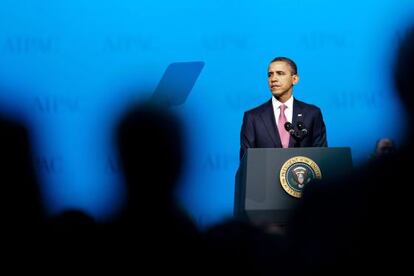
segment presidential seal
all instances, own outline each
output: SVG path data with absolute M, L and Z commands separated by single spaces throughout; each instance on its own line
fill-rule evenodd
M 280 171 L 280 181 L 281 185 L 286 192 L 293 197 L 300 198 L 305 185 L 309 183 L 312 179 L 321 179 L 322 177 L 320 169 L 318 165 L 314 161 L 309 158 L 302 156 L 297 156 L 292 158 L 291 158 L 284 163 Z

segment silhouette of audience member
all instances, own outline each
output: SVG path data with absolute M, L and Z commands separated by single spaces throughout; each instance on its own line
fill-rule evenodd
M 118 126 L 116 140 L 119 151 L 120 162 L 126 185 L 126 202 L 124 210 L 115 225 L 117 242 L 136 251 L 141 251 L 140 265 L 151 265 L 153 272 L 164 270 L 167 264 L 170 272 L 175 270 L 181 273 L 187 273 L 190 267 L 201 260 L 199 256 L 201 239 L 195 225 L 175 200 L 175 191 L 183 165 L 184 157 L 184 150 L 181 124 L 175 114 L 167 109 L 148 104 L 143 104 L 135 107 L 126 114 Z
M 214 226 L 208 229 L 205 234 L 211 263 L 215 265 L 220 274 L 239 275 L 285 275 L 289 268 L 285 265 L 286 261 L 286 244 L 282 235 L 268 234 L 264 229 L 246 221 L 234 220 L 229 220 Z
M 28 228 L 34 230 L 44 222 L 44 211 L 42 205 L 38 184 L 36 178 L 33 164 L 32 153 L 28 130 L 23 124 L 9 120 L 10 119 L 0 118 L 0 161 L 1 193 L 0 208 L 2 224 L 2 230 L 16 234 L 21 231 L 26 232 Z
M 0 205 L 1 233 L 0 238 L 3 262 L 6 267 L 12 263 L 20 262 L 25 263 L 29 260 L 33 260 L 34 256 L 41 244 L 42 230 L 45 219 L 39 189 L 34 170 L 30 140 L 28 129 L 22 123 L 0 116 L 0 184 L 1 182 Z
M 395 153 L 396 151 L 395 143 L 391 139 L 387 138 L 380 138 L 376 143 L 375 150 L 372 156 L 372 159 L 376 159 L 386 157 L 390 155 Z
M 406 252 L 411 251 L 412 239 L 412 224 L 411 219 L 413 208 L 412 204 L 413 186 L 410 174 L 414 160 L 413 134 L 408 127 L 407 133 L 408 138 L 404 146 L 399 149 L 395 154 L 374 161 L 359 169 L 353 174 L 338 180 L 316 182 L 308 186 L 303 193 L 303 197 L 289 225 L 287 233 L 290 247 L 289 257 L 296 265 L 292 274 L 296 275 L 370 273 L 380 273 L 384 271 L 390 271 L 394 274 L 405 271 L 411 268 L 411 261 Z M 396 58 L 395 77 L 397 90 L 409 114 L 407 125 L 411 126 L 414 118 L 414 70 L 414 27 L 402 41 Z

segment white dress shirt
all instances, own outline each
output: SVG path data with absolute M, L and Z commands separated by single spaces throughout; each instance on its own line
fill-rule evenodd
M 280 107 L 283 103 L 286 107 L 285 112 L 286 120 L 291 123 L 292 122 L 293 112 L 293 96 L 292 96 L 284 103 L 279 102 L 276 98 L 272 96 L 272 102 L 273 108 L 276 124 L 278 127 L 278 123 L 280 112 Z

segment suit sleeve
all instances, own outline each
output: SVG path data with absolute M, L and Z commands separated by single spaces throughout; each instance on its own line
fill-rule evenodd
M 242 159 L 247 150 L 247 148 L 251 148 L 255 147 L 255 137 L 254 133 L 255 133 L 253 124 L 252 115 L 248 113 L 244 113 L 243 119 L 243 123 L 241 128 L 240 139 L 240 160 Z
M 314 125 L 312 141 L 313 147 L 327 147 L 328 145 L 327 140 L 326 129 L 322 114 L 320 109 L 318 107 L 318 110 L 316 116 Z

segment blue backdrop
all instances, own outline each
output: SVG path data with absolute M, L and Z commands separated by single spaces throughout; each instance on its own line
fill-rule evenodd
M 24 119 L 31 127 L 36 148 L 35 164 L 41 180 L 46 205 L 51 214 L 70 207 L 81 208 L 98 219 L 103 220 L 116 213 L 119 208 L 123 193 L 116 153 L 111 144 L 111 130 L 125 106 L 132 101 L 150 96 L 155 90 L 169 64 L 177 62 L 201 61 L 205 64 L 191 91 L 182 104 L 174 107 L 184 120 L 188 147 L 188 162 L 178 196 L 200 226 L 212 224 L 231 214 L 233 202 L 234 176 L 238 165 L 239 135 L 243 112 L 269 99 L 270 95 L 267 85 L 267 64 L 274 56 L 288 56 L 297 62 L 301 79 L 294 92 L 296 98 L 318 105 L 324 114 L 330 146 L 351 146 L 355 164 L 359 164 L 367 159 L 379 137 L 387 136 L 400 141 L 403 136 L 401 125 L 404 118 L 393 90 L 391 79 L 392 54 L 414 10 L 414 1 L 393 0 L 381 1 L 276 0 L 250 1 L 244 0 L 168 1 L 150 0 L 48 1 L 1 0 L 0 5 L 0 112 Z

